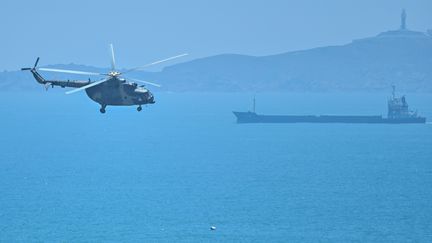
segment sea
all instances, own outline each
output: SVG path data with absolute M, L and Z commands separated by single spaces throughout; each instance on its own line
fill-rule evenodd
M 253 95 L 257 99 L 256 112 L 263 114 L 295 114 L 386 115 L 389 93 L 155 93 L 156 104 L 144 107 L 140 113 L 133 107 L 108 107 L 106 114 L 99 114 L 99 105 L 93 102 L 83 93 L 65 96 L 63 92 L 41 91 L 31 92 L 1 92 L 0 100 L 0 242 L 432 242 L 432 124 L 237 124 L 232 111 L 246 111 L 251 109 Z M 410 107 L 432 121 L 432 94 L 406 94 Z

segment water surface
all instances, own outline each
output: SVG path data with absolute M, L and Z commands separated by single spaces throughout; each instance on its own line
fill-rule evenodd
M 205 242 L 209 241 L 230 242 L 432 242 L 432 125 L 302 124 L 236 124 L 231 110 L 248 110 L 252 94 L 185 94 L 156 93 L 156 104 L 145 108 L 139 113 L 132 107 L 107 107 L 107 114 L 99 114 L 98 106 L 82 94 L 68 96 L 58 93 L 40 91 L 33 93 L 1 93 L 0 98 L 0 110 L 2 114 L 0 122 L 0 242 L 131 242 Z M 285 114 L 353 114 L 370 115 L 386 113 L 386 94 L 257 94 L 257 111 L 262 113 Z M 407 101 L 423 115 L 432 118 L 432 95 L 410 94 Z M 216 232 L 208 229 L 213 225 L 217 227 Z

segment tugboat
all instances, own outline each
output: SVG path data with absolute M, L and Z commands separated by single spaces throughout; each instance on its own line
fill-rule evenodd
M 233 112 L 237 119 L 237 123 L 358 123 L 381 124 L 398 124 L 421 123 L 426 123 L 426 118 L 424 117 L 418 116 L 417 111 L 410 111 L 405 96 L 400 97 L 396 97 L 395 90 L 395 86 L 392 86 L 393 89 L 392 96 L 388 101 L 388 113 L 387 117 L 383 117 L 380 115 L 351 116 L 337 115 L 260 115 L 255 112 L 255 106 L 256 102 L 254 96 L 253 103 L 253 110 L 246 112 L 239 112 L 233 111 Z

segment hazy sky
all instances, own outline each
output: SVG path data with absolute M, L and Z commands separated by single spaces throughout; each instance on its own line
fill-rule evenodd
M 0 40 L 0 70 L 15 70 L 23 66 L 30 66 L 36 57 L 40 55 L 42 64 L 77 63 L 103 67 L 109 67 L 108 44 L 113 43 L 116 50 L 116 58 L 119 67 L 134 67 L 159 59 L 186 52 L 191 55 L 181 61 L 212 55 L 226 53 L 235 53 L 253 55 L 266 55 L 321 46 L 344 44 L 356 39 L 375 35 L 382 31 L 399 28 L 400 9 L 406 8 L 408 16 L 408 28 L 423 31 L 432 27 L 432 0 L 279 0 L 252 1 L 242 0 L 217 0 L 213 1 L 195 0 L 168 1 L 164 0 L 146 1 L 131 0 L 115 1 L 92 1 L 88 0 L 56 1 L 41 0 L 33 1 L 11 0 L 1 0 L 0 26 L 2 33 Z

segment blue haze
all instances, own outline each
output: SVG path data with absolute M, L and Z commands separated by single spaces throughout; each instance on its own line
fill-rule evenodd
M 42 0 L 38 1 L 20 0 L 3 0 L 1 4 L 0 27 L 2 34 L 0 41 L 0 70 L 17 70 L 40 56 L 45 64 L 74 63 L 103 67 L 109 66 L 107 44 L 115 44 L 119 68 L 139 66 L 155 60 L 188 51 L 191 57 L 178 61 L 185 61 L 225 53 L 231 53 L 262 56 L 331 45 L 348 44 L 351 40 L 375 35 L 385 30 L 398 28 L 401 8 L 406 8 L 408 15 L 408 28 L 421 31 L 432 28 L 431 0 L 361 0 L 329 0 L 325 1 L 309 0 L 229 1 L 231 0 L 205 1 L 196 0 L 170 1 L 165 0 L 153 1 L 125 0 L 121 1 L 88 1 L 84 0 L 66 1 Z
M 197 93 L 156 93 L 156 104 L 146 107 L 140 114 L 132 107 L 108 107 L 106 115 L 99 114 L 99 106 L 88 99 L 84 93 L 68 96 L 58 92 L 43 92 L 28 73 L 17 73 L 19 80 L 3 71 L 2 89 L 11 92 L 0 92 L 0 242 L 432 242 L 432 125 L 298 124 L 237 125 L 231 111 L 249 109 L 252 93 L 216 93 L 209 86 Z M 192 54 L 179 62 L 225 53 L 263 56 L 330 45 L 348 44 L 355 39 L 374 36 L 380 32 L 399 28 L 400 9 L 407 8 L 409 29 L 423 31 L 432 27 L 431 0 L 299 1 L 153 1 L 18 1 L 6 0 L 1 3 L 0 27 L 3 34 L 0 40 L 0 70 L 13 71 L 30 64 L 40 55 L 44 65 L 74 63 L 102 67 L 109 66 L 107 43 L 114 43 L 119 68 L 132 67 L 184 52 Z M 322 114 L 385 115 L 388 93 L 258 93 L 257 112 L 277 114 Z M 406 63 L 415 76 L 405 76 L 402 69 L 391 67 L 390 72 L 399 77 L 398 88 L 421 92 L 430 91 L 428 61 L 432 49 L 415 44 L 402 49 L 420 61 Z M 409 104 L 423 116 L 432 119 L 432 94 L 415 93 L 407 95 Z M 378 68 L 362 70 L 384 83 L 367 83 L 385 89 L 397 79 Z M 206 76 L 211 71 L 218 75 L 218 67 L 196 72 Z M 170 91 L 170 79 L 179 77 L 175 72 L 163 85 Z M 423 84 L 410 89 L 402 85 L 415 82 Z M 375 53 L 353 50 L 372 59 Z M 344 70 L 362 82 L 368 81 L 346 69 Z M 329 86 L 300 90 L 325 91 Z M 316 79 L 306 77 L 306 81 L 316 84 Z M 257 87 L 244 90 L 249 92 L 261 90 Z M 303 62 L 307 67 L 315 57 Z M 16 92 L 36 88 L 34 92 Z M 217 83 L 212 76 L 207 83 Z M 213 225 L 217 227 L 216 232 L 208 229 Z M 252 66 L 244 65 L 246 71 Z
M 237 125 L 230 110 L 247 110 L 250 106 L 251 94 L 208 94 L 204 93 L 184 94 L 156 93 L 157 103 L 138 114 L 133 107 L 109 107 L 106 115 L 99 114 L 97 104 L 93 103 L 82 94 L 71 96 L 55 93 L 39 92 L 2 93 L 0 100 L 1 121 L 0 152 L 0 242 L 247 242 L 432 242 L 432 189 L 432 128 L 431 124 L 421 125 L 297 124 Z M 266 113 L 327 114 L 385 114 L 387 94 L 303 94 L 290 93 L 286 94 L 258 94 L 257 111 Z M 432 118 L 432 95 L 408 94 L 408 102 L 423 115 Z M 211 225 L 217 226 L 216 232 L 208 230 Z

